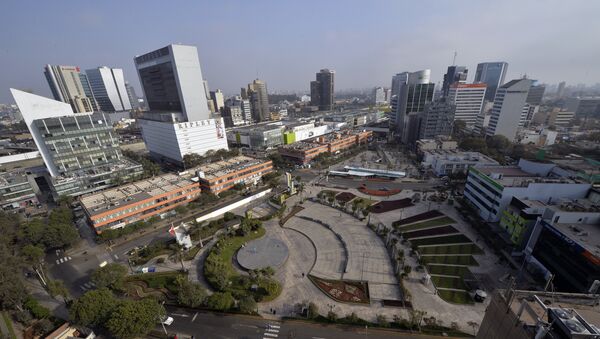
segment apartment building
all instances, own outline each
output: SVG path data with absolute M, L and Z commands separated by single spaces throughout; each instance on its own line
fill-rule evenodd
M 283 146 L 278 148 L 278 152 L 285 158 L 302 165 L 307 164 L 320 154 L 328 152 L 334 154 L 351 147 L 355 145 L 364 144 L 372 137 L 372 131 L 345 131 L 338 133 L 332 133 L 312 139 Z

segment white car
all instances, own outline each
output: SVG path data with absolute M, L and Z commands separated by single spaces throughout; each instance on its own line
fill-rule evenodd
M 174 320 L 174 318 L 169 316 L 168 316 L 161 318 L 161 322 L 163 325 L 167 325 L 167 326 L 172 324 Z

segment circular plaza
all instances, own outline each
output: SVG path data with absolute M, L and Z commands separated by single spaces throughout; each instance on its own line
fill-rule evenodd
M 252 270 L 270 267 L 276 269 L 282 266 L 288 258 L 289 252 L 288 247 L 281 240 L 270 237 L 265 237 L 263 238 L 254 240 L 248 243 L 239 250 L 236 257 L 238 262 L 241 267 L 247 270 Z

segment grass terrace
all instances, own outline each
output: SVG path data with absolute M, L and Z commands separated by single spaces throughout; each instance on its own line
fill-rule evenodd
M 421 258 L 423 264 L 429 264 L 433 263 L 440 264 L 452 265 L 475 266 L 479 266 L 479 264 L 472 255 L 422 255 Z
M 433 275 L 458 276 L 462 278 L 471 274 L 470 270 L 464 266 L 451 266 L 439 264 L 428 264 L 427 267 L 429 273 Z
M 443 299 L 448 302 L 459 304 L 472 304 L 473 302 L 467 291 L 460 291 L 448 290 L 438 289 L 437 294 Z
M 433 276 L 432 274 L 431 278 L 432 282 L 436 285 L 437 288 L 442 288 L 455 289 L 466 290 L 467 288 L 465 284 L 464 283 L 462 278 L 449 277 L 441 276 Z
M 418 248 L 418 252 L 422 255 L 435 254 L 483 254 L 484 252 L 478 246 L 473 243 L 469 242 L 470 243 L 458 244 L 441 245 L 421 246 Z
M 405 232 L 418 230 L 433 227 L 449 225 L 456 222 L 455 220 L 447 216 L 439 217 L 434 219 L 428 220 L 421 222 L 412 223 L 408 225 L 404 226 L 397 226 L 397 230 L 401 232 Z
M 420 221 L 432 219 L 439 217 L 445 216 L 445 215 L 437 210 L 433 210 L 402 219 L 393 222 L 392 226 L 395 227 L 407 225 Z
M 424 229 L 408 232 L 402 232 L 402 236 L 406 239 L 418 238 L 421 237 L 438 235 L 457 234 L 460 232 L 452 226 L 447 226 L 442 226 L 431 228 Z
M 411 244 L 415 248 L 426 245 L 448 244 L 459 243 L 465 243 L 470 242 L 469 238 L 462 234 L 456 234 L 452 235 L 442 236 L 437 237 L 421 238 L 410 240 Z

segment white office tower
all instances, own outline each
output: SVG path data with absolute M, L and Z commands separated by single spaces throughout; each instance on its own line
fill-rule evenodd
M 113 112 L 131 110 L 132 107 L 127 90 L 124 78 L 123 70 L 118 68 L 110 68 L 105 66 L 92 69 L 86 70 L 87 77 L 93 94 L 99 106 L 100 110 L 107 112 Z
M 172 161 L 182 164 L 184 155 L 195 153 L 202 155 L 211 150 L 228 149 L 223 120 L 222 118 L 211 119 L 204 88 L 205 88 L 196 47 L 183 45 L 170 45 L 134 58 L 135 63 L 149 111 L 139 121 L 142 131 L 142 136 L 147 148 L 151 155 L 158 159 Z
M 449 86 L 448 93 L 448 101 L 455 106 L 454 120 L 461 120 L 465 122 L 467 127 L 471 128 L 475 126 L 478 116 L 482 111 L 486 90 L 486 83 L 469 84 L 459 83 L 454 83 Z
M 495 97 L 489 124 L 486 133 L 488 136 L 499 135 L 503 135 L 512 141 L 515 139 L 518 129 L 522 124 L 527 113 L 528 107 L 526 107 L 526 102 L 529 90 L 533 81 L 529 79 L 515 79 L 501 86 L 497 89 Z
M 80 73 L 80 68 L 75 66 L 46 65 L 44 73 L 55 100 L 61 101 L 70 104 L 74 112 L 79 113 L 96 111 L 98 109 L 85 74 Z
M 383 88 L 381 87 L 376 87 L 373 92 L 374 101 L 376 105 L 380 105 L 385 104 L 386 100 L 385 99 L 385 92 Z

